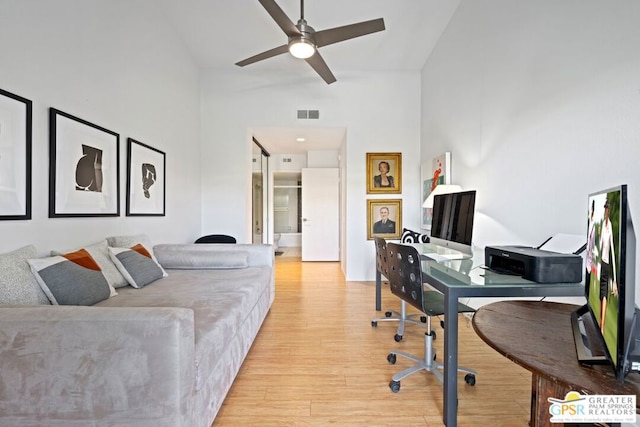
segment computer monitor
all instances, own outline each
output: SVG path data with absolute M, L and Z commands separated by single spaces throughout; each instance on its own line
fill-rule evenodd
M 433 244 L 449 248 L 468 254 L 472 254 L 472 237 L 475 207 L 475 201 L 476 191 L 473 190 L 461 192 L 435 195 L 433 205 L 432 224 L 430 242 Z

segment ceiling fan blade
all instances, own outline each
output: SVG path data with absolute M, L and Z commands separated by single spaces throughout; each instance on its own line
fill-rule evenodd
M 369 34 L 385 30 L 384 20 L 380 18 L 372 20 L 358 23 L 315 32 L 313 36 L 316 43 L 317 47 L 321 47 L 335 43 Z
M 283 31 L 284 31 L 287 36 L 291 37 L 300 35 L 300 32 L 296 26 L 284 12 L 275 2 L 274 0 L 259 0 L 259 1 L 269 14 Z
M 336 81 L 335 77 L 324 60 L 320 54 L 318 50 L 309 58 L 305 59 L 305 60 L 323 79 L 328 85 Z
M 262 60 L 288 52 L 288 45 L 284 45 L 280 46 L 253 56 L 237 63 L 235 65 L 242 67 Z

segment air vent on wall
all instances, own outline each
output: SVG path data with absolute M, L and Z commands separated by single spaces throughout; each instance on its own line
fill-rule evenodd
M 284 163 L 291 163 L 292 161 L 292 159 L 290 158 L 283 158 L 282 161 Z
M 297 118 L 300 119 L 319 119 L 319 110 L 297 110 Z

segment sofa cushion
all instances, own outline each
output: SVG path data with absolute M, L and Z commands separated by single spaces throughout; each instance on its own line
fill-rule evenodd
M 234 269 L 247 268 L 249 265 L 249 253 L 246 251 L 222 252 L 213 253 L 197 250 L 191 250 L 181 249 L 179 250 L 163 250 L 158 253 L 158 260 L 164 268 L 173 269 Z
M 429 243 L 430 239 L 429 235 L 420 233 L 403 227 L 401 238 L 401 243 Z
M 110 256 L 117 268 L 127 280 L 132 287 L 140 289 L 148 284 L 165 276 L 165 272 L 155 259 L 152 258 L 150 251 L 141 244 L 137 244 L 130 248 L 109 248 Z
M 109 252 L 109 246 L 106 239 L 103 240 L 90 245 L 85 246 L 79 249 L 85 249 L 93 258 L 100 267 L 109 284 L 115 288 L 120 288 L 129 285 L 128 281 L 120 272 L 110 257 Z M 51 251 L 51 255 L 61 255 L 66 252 L 71 252 L 69 251 Z
M 229 344 L 237 334 L 245 334 L 258 329 L 258 325 L 248 326 L 253 323 L 263 321 L 256 314 L 261 310 L 253 310 L 259 304 L 264 304 L 263 310 L 268 310 L 269 298 L 264 294 L 270 292 L 270 280 L 273 271 L 268 265 L 237 270 L 169 270 L 169 276 L 158 281 L 140 291 L 127 287 L 119 290 L 120 296 L 98 303 L 104 307 L 176 307 L 189 308 L 194 311 L 195 331 L 195 391 L 200 390 L 215 370 L 224 369 L 230 362 L 223 357 L 244 357 L 252 339 L 245 340 L 248 344 L 243 354 L 226 355 Z
M 41 288 L 31 270 L 27 260 L 36 257 L 36 249 L 33 245 L 29 245 L 4 254 L 0 254 L 0 305 L 8 304 L 15 305 L 27 305 L 50 304 L 49 300 Z
M 53 305 L 92 305 L 116 294 L 115 289 L 109 285 L 99 266 L 90 254 L 85 249 L 58 256 L 28 260 L 32 270 L 40 286 Z

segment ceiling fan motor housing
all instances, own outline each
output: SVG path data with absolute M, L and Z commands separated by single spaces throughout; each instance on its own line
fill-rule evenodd
M 300 19 L 296 26 L 300 33 L 299 35 L 292 36 L 288 38 L 288 46 L 292 55 L 299 58 L 307 58 L 313 55 L 317 47 L 313 35 L 315 31 L 310 25 L 309 27 L 304 19 Z

